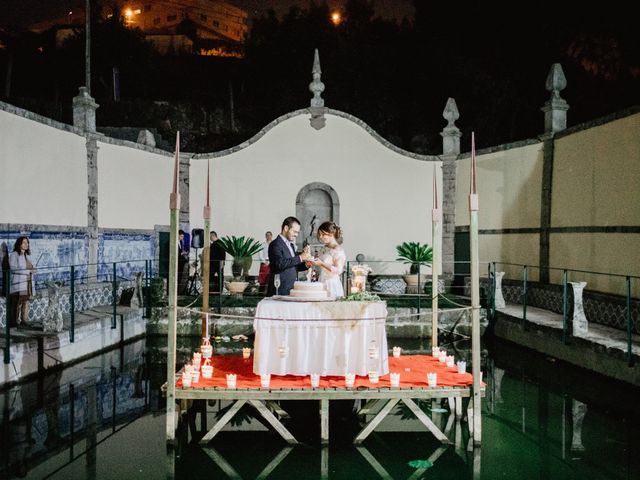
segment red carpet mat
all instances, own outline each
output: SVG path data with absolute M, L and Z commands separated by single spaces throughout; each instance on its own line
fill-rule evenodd
M 389 372 L 400 373 L 400 388 L 407 388 L 415 387 L 422 388 L 427 387 L 427 373 L 437 373 L 437 386 L 453 386 L 462 387 L 471 385 L 473 381 L 471 373 L 457 374 L 457 367 L 448 367 L 430 355 L 403 355 L 398 358 L 389 356 Z M 227 388 L 226 373 L 233 373 L 237 374 L 237 389 L 260 389 L 260 376 L 253 374 L 253 357 L 244 360 L 241 355 L 219 355 L 211 357 L 214 368 L 213 379 L 203 379 L 201 374 L 199 382 L 193 383 L 191 388 L 198 389 L 216 387 Z M 289 375 L 283 376 L 271 375 L 270 389 L 283 389 L 310 388 L 310 376 L 297 376 Z M 371 384 L 367 376 L 356 376 L 354 388 L 362 387 L 373 388 L 390 387 L 389 374 L 380 377 L 378 384 Z M 344 376 L 327 376 L 320 379 L 319 388 L 345 388 Z M 182 388 L 182 380 L 178 379 L 176 384 L 178 388 Z

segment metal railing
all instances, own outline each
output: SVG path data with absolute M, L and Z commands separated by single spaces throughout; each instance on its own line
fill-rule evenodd
M 68 287 L 69 297 L 69 341 L 74 344 L 76 329 L 77 298 L 80 293 L 78 286 L 82 285 L 106 288 L 109 283 L 111 287 L 111 329 L 117 329 L 117 309 L 122 281 L 133 281 L 138 274 L 142 274 L 141 285 L 143 289 L 143 318 L 150 318 L 151 314 L 150 294 L 151 280 L 154 270 L 154 261 L 146 259 L 91 264 L 89 263 L 64 266 L 38 267 L 33 274 L 36 287 L 36 292 L 47 289 L 49 282 L 53 282 L 63 291 Z M 11 287 L 15 274 L 10 270 L 4 270 L 3 275 L 3 290 L 6 296 L 6 311 L 4 329 L 4 363 L 9 364 L 10 358 L 12 316 L 17 308 L 15 295 L 11 295 Z M 124 341 L 124 317 L 121 315 L 121 341 Z
M 372 280 L 378 282 L 384 279 L 402 279 L 408 274 L 409 266 L 400 261 L 369 260 L 360 262 L 355 260 L 348 260 L 341 278 L 345 295 L 349 296 L 352 278 L 352 267 L 356 265 L 368 265 L 372 270 L 368 277 L 367 291 L 377 294 L 391 306 L 414 308 L 419 313 L 431 307 L 434 295 L 439 295 L 441 308 L 469 305 L 469 295 L 465 292 L 464 277 L 470 277 L 469 273 L 454 273 L 455 282 L 451 282 L 451 275 L 440 274 L 440 281 L 447 279 L 444 292 L 440 283 L 439 288 L 433 288 L 430 267 L 419 266 L 417 274 L 412 275 L 416 281 L 408 289 L 391 293 L 372 289 Z M 250 284 L 241 294 L 229 292 L 228 287 L 233 278 L 229 273 L 229 266 L 233 263 L 233 259 L 226 259 L 224 267 L 219 267 L 216 276 L 210 274 L 211 281 L 218 280 L 215 285 L 211 282 L 209 293 L 209 306 L 217 313 L 221 313 L 223 308 L 238 306 L 248 307 L 255 306 L 266 294 L 267 286 L 257 284 L 258 269 L 252 268 L 252 274 L 242 279 Z M 192 275 L 187 278 L 186 272 L 178 285 L 179 296 L 179 307 L 199 307 L 202 300 L 202 285 L 204 281 L 202 269 L 194 273 L 192 268 Z M 482 300 L 486 309 L 490 308 L 489 298 L 490 288 L 486 288 Z M 470 265 L 468 261 L 443 265 L 457 268 Z M 491 280 L 489 273 L 480 280 L 488 285 Z M 259 265 L 259 260 L 255 257 L 254 267 Z M 484 270 L 490 272 L 490 265 Z
M 588 291 L 614 299 L 624 299 L 624 319 L 626 338 L 626 355 L 629 367 L 634 365 L 634 358 L 632 352 L 634 327 L 633 312 L 633 300 L 638 301 L 637 297 L 632 296 L 634 285 L 636 289 L 640 287 L 639 276 L 617 274 L 585 270 L 549 267 L 543 269 L 561 280 L 561 284 L 548 284 L 562 287 L 562 340 L 564 344 L 569 344 L 573 335 L 572 323 L 570 322 L 569 285 L 576 282 L 570 282 L 570 277 L 575 278 L 581 276 L 581 281 L 586 277 L 602 277 L 607 279 L 607 291 L 603 292 L 592 290 Z M 522 311 L 521 326 L 523 330 L 528 330 L 527 306 L 532 306 L 529 299 L 530 281 L 530 274 L 531 270 L 540 272 L 543 267 L 505 262 L 491 262 L 489 274 L 492 279 L 491 287 L 494 304 L 490 318 L 495 319 L 496 274 L 498 265 L 505 267 L 515 274 L 517 270 L 521 271 L 519 278 L 522 283 L 522 293 L 521 297 Z M 508 280 L 515 280 L 513 277 Z

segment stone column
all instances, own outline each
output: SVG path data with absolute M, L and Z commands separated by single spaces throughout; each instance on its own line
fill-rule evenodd
M 72 101 L 73 115 L 73 125 L 80 128 L 86 132 L 96 132 L 96 111 L 99 106 L 90 95 L 87 87 L 80 87 L 78 96 L 74 97 Z
M 539 247 L 540 269 L 539 282 L 547 283 L 549 279 L 550 237 L 551 219 L 552 189 L 554 154 L 554 137 L 556 133 L 566 129 L 568 104 L 565 100 L 560 97 L 560 93 L 566 86 L 566 80 L 560 63 L 555 63 L 551 67 L 546 80 L 546 88 L 550 93 L 550 98 L 542 107 L 545 117 L 545 133 L 543 137 L 544 147 L 541 198 L 540 243 Z
M 97 281 L 98 245 L 98 163 L 98 149 L 96 135 L 87 135 L 86 145 L 87 157 L 88 193 L 87 220 L 88 252 L 88 261 L 89 265 L 87 274 L 90 281 Z
M 448 123 L 441 133 L 443 140 L 442 168 L 443 172 L 442 235 L 442 274 L 452 279 L 454 272 L 455 246 L 455 226 L 456 176 L 456 162 L 460 153 L 460 141 L 461 133 L 454 123 L 460 116 L 454 99 L 449 97 L 442 115 Z
M 73 124 L 84 131 L 86 139 L 86 145 L 88 185 L 87 224 L 88 248 L 88 261 L 89 265 L 87 274 L 90 281 L 96 281 L 98 256 L 98 195 L 97 140 L 95 136 L 96 128 L 96 111 L 99 106 L 90 95 L 87 87 L 80 87 L 78 95 L 72 100 L 73 116 Z
M 573 336 L 585 336 L 588 332 L 588 323 L 584 312 L 583 303 L 583 293 L 584 287 L 588 284 L 585 282 L 568 282 L 572 285 L 573 291 L 573 318 L 572 320 Z

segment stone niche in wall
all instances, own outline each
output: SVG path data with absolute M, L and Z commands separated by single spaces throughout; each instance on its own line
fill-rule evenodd
M 301 231 L 298 237 L 298 248 L 302 248 L 303 243 L 307 243 L 312 246 L 312 250 L 319 248 L 320 244 L 317 238 L 317 229 L 324 221 L 332 221 L 339 224 L 339 201 L 337 193 L 331 186 L 324 183 L 316 182 L 305 185 L 299 192 L 296 201 L 296 217 L 301 221 Z

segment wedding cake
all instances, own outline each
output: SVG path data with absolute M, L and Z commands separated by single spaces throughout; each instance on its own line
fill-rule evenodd
M 330 298 L 323 282 L 296 281 L 293 288 L 290 292 L 289 295 L 293 297 L 305 298 L 315 300 L 321 300 Z

